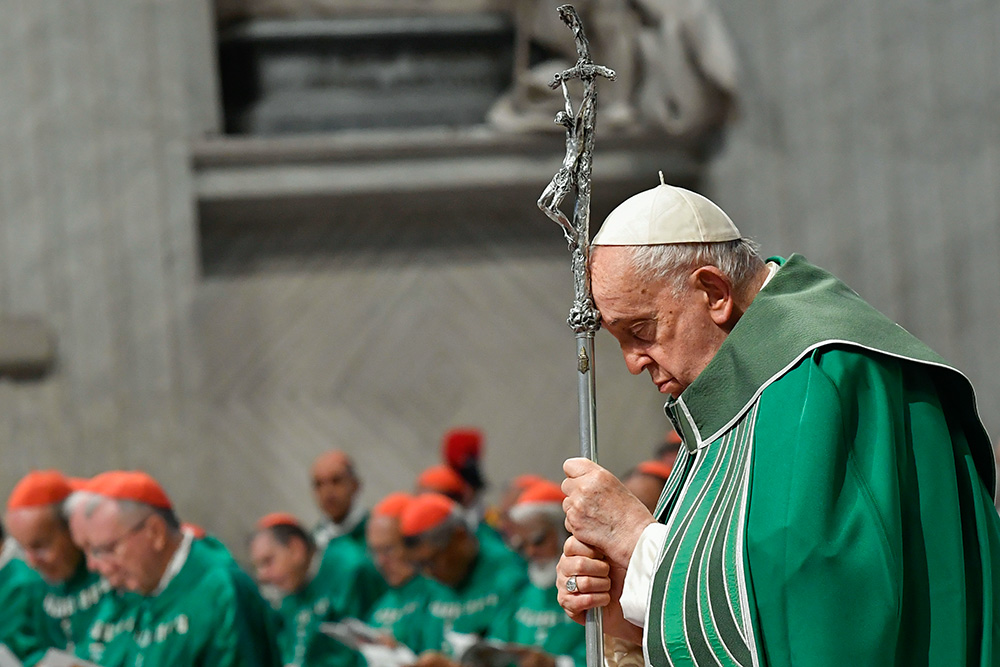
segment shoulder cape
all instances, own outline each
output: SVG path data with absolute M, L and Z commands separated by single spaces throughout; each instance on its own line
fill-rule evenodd
M 801 255 L 793 255 L 787 260 L 772 258 L 782 265 L 767 285 L 760 291 L 706 368 L 678 399 L 667 401 L 668 415 L 692 452 L 714 441 L 733 426 L 750 408 L 764 390 L 814 350 L 835 345 L 860 348 L 929 366 L 942 395 L 963 420 L 977 471 L 991 495 L 995 490 L 996 473 L 991 442 L 978 415 L 973 387 L 965 375 L 953 367 L 925 344 L 861 299 L 859 295 L 831 274 L 809 263 Z

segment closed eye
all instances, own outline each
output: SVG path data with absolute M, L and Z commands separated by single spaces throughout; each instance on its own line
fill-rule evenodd
M 632 338 L 638 342 L 643 343 L 650 343 L 655 340 L 656 328 L 656 322 L 653 320 L 647 320 L 638 323 L 629 328 L 629 333 Z

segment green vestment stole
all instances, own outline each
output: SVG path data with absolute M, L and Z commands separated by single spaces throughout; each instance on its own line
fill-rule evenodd
M 646 660 L 653 665 L 830 665 L 993 665 L 1000 626 L 996 617 L 1000 575 L 1000 522 L 991 500 L 996 476 L 990 442 L 976 413 L 972 387 L 965 378 L 914 337 L 870 307 L 839 280 L 793 255 L 763 288 L 698 379 L 665 409 L 685 441 L 655 514 L 666 527 L 666 539 L 653 577 L 645 627 Z

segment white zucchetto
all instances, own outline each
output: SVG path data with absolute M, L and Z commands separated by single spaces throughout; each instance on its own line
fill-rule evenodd
M 592 245 L 618 246 L 629 245 L 654 245 L 679 243 L 731 241 L 741 238 L 741 234 L 733 222 L 721 208 L 700 194 L 681 188 L 663 184 L 661 172 L 661 185 L 639 193 L 625 200 L 610 213 L 592 241 Z

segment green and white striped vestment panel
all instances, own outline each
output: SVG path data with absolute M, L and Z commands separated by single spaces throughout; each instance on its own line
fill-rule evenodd
M 667 536 L 653 580 L 646 622 L 646 659 L 651 665 L 750 666 L 758 664 L 748 595 L 744 540 L 753 443 L 753 425 L 757 412 L 753 408 L 740 423 L 714 442 L 690 453 L 686 447 L 682 448 L 656 511 L 656 518 L 667 525 Z

